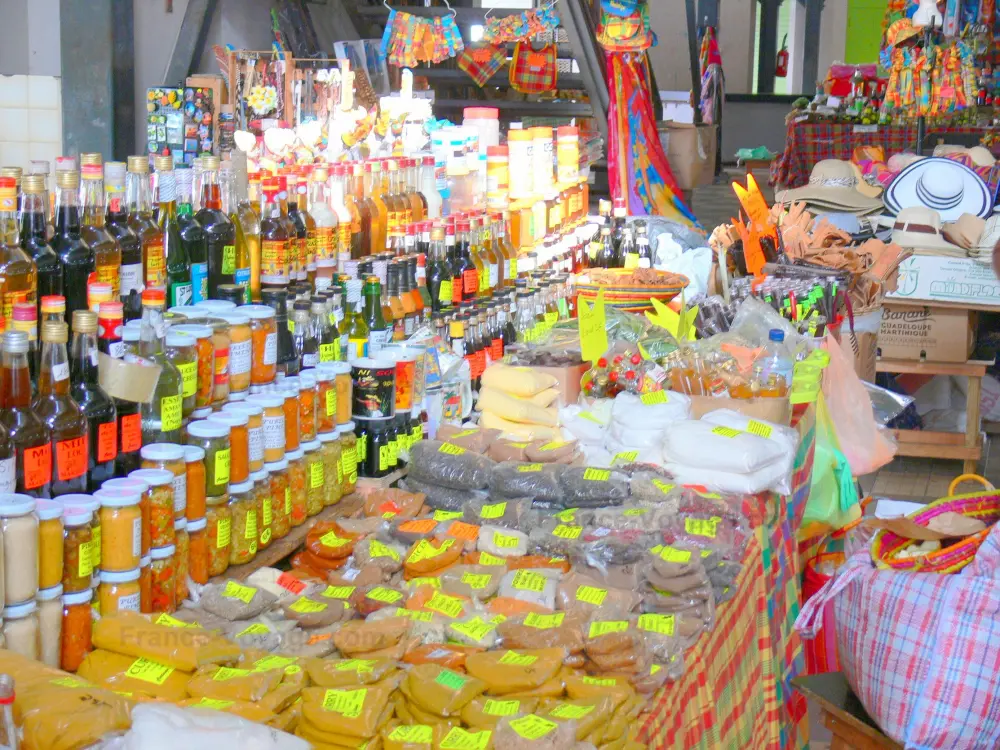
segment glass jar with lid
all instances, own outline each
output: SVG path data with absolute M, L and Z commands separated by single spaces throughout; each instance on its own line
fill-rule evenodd
M 270 493 L 270 483 L 269 474 L 265 469 L 250 475 L 250 480 L 253 484 L 252 494 L 259 521 L 259 539 L 258 552 L 266 549 L 271 545 L 273 538 L 273 508 Z
M 299 377 L 286 377 L 278 386 L 282 388 L 283 406 L 285 421 L 285 453 L 298 449 L 300 441 L 300 435 L 299 416 L 300 412 L 299 401 Z
M 140 612 L 141 600 L 139 578 L 140 580 L 140 569 L 138 566 L 131 570 L 116 572 L 102 571 L 101 582 L 98 587 L 98 598 L 102 617 L 114 616 L 122 611 Z
M 89 511 L 91 515 L 90 527 L 91 531 L 91 542 L 89 548 L 92 577 L 91 587 L 95 585 L 93 580 L 99 580 L 101 556 L 101 528 L 99 515 L 100 505 L 100 500 L 90 495 L 80 494 L 69 494 L 60 496 L 58 501 L 64 504 L 64 520 L 66 511 Z M 64 569 L 65 567 L 65 547 L 64 549 Z
M 206 485 L 206 496 L 216 496 L 224 494 L 228 491 L 230 480 L 231 454 L 230 439 L 230 429 L 228 425 L 202 420 L 188 425 L 188 444 L 198 446 L 205 450 Z
M 343 473 L 341 444 L 337 430 L 319 434 L 320 450 L 324 468 L 324 486 L 322 494 L 322 503 L 324 507 L 337 503 L 342 497 Z
M 101 490 L 120 491 L 135 493 L 139 493 L 140 497 L 139 505 L 141 517 L 141 528 L 142 532 L 140 550 L 142 556 L 147 555 L 151 547 L 151 506 L 153 493 L 151 485 L 139 477 L 124 477 L 107 480 L 101 485 Z M 170 515 L 172 515 L 172 497 L 171 499 Z M 172 474 L 170 480 L 172 490 Z
M 151 569 L 152 561 L 151 556 L 145 556 L 141 559 L 140 566 L 140 575 L 139 579 L 140 597 L 140 612 L 145 614 L 152 613 L 151 594 Z
M 194 582 L 203 585 L 207 583 L 209 578 L 208 570 L 209 558 L 207 527 L 207 518 L 189 520 L 187 525 L 189 550 L 188 561 L 188 574 Z
M 228 504 L 229 500 L 228 494 L 217 497 L 207 497 L 206 524 L 206 532 L 208 552 L 208 577 L 223 575 L 229 567 L 230 552 L 232 544 L 232 511 Z
M 93 593 L 89 586 L 86 590 L 63 594 L 62 601 L 63 609 L 61 641 L 60 668 L 65 671 L 76 672 L 87 653 L 92 650 L 92 630 L 93 618 L 91 605 Z
M 262 419 L 264 443 L 264 459 L 265 463 L 283 460 L 286 449 L 285 438 L 286 434 L 285 423 L 284 395 L 268 393 L 250 396 L 245 403 L 255 404 L 263 409 Z
M 308 481 L 306 471 L 305 452 L 300 448 L 285 454 L 288 465 L 287 472 L 288 501 L 285 505 L 283 516 L 275 521 L 275 532 L 277 539 L 285 536 L 291 528 L 291 518 L 296 508 L 304 509 L 307 502 L 307 495 Z
M 196 377 L 195 409 L 202 409 L 211 405 L 213 398 L 214 387 L 215 349 L 212 339 L 212 328 L 208 325 L 185 324 L 171 326 L 170 331 L 183 334 L 189 336 L 195 340 L 195 350 L 197 358 Z
M 173 476 L 173 514 L 175 518 L 183 517 L 186 508 L 187 486 L 187 470 L 184 450 L 183 446 L 171 443 L 156 443 L 143 446 L 140 453 L 142 460 L 142 469 L 164 469 L 170 471 Z
M 228 399 L 230 387 L 229 382 L 229 352 L 230 346 L 229 323 L 218 317 L 213 316 L 196 319 L 198 323 L 208 325 L 212 330 L 212 341 L 214 352 L 213 390 L 212 401 L 213 405 L 223 403 Z
M 119 572 L 137 569 L 141 558 L 142 532 L 142 516 L 140 505 L 142 494 L 136 490 L 102 489 L 95 492 L 94 496 L 102 502 L 99 514 L 101 525 L 101 570 Z
M 241 400 L 248 391 L 251 383 L 252 335 L 249 316 L 239 310 L 218 315 L 229 324 L 230 347 L 229 356 L 229 376 L 230 400 Z
M 358 448 L 358 441 L 355 431 L 355 424 L 352 420 L 343 425 L 339 426 L 338 431 L 342 455 L 342 475 L 341 493 L 344 497 L 354 491 L 358 476 L 358 461 L 360 460 Z
M 177 601 L 176 596 L 176 574 L 175 557 L 176 549 L 175 545 L 151 549 L 151 607 L 153 612 L 172 612 L 176 610 Z
M 39 546 L 38 557 L 39 561 L 38 584 L 40 589 L 49 589 L 61 584 L 63 568 L 63 507 L 61 503 L 48 500 L 37 500 L 36 505 L 36 511 L 39 521 Z
M 277 374 L 277 349 L 278 339 L 276 317 L 275 311 L 267 305 L 248 305 L 240 308 L 240 312 L 250 317 L 252 349 L 251 358 L 251 385 L 260 386 L 265 385 L 274 381 Z
M 229 478 L 230 483 L 241 483 L 249 479 L 249 414 L 237 411 L 221 411 L 214 414 L 206 420 L 210 424 L 223 424 L 229 429 L 230 459 Z
M 232 539 L 230 548 L 229 565 L 238 565 L 251 562 L 255 557 L 258 549 L 260 520 L 253 496 L 253 483 L 249 481 L 236 485 L 231 485 L 230 490 L 229 505 L 232 521 Z
M 286 531 L 281 536 L 285 535 L 290 527 L 290 518 L 292 503 L 288 472 L 288 461 L 284 458 L 280 461 L 265 464 L 265 468 L 269 475 L 272 510 L 272 530 L 273 538 L 279 538 L 278 533 L 279 526 Z
M 337 425 L 343 425 L 351 421 L 352 411 L 352 382 L 351 365 L 346 362 L 333 362 L 327 364 L 335 377 L 336 403 Z
M 225 405 L 220 413 L 245 414 L 247 418 L 248 468 L 251 473 L 259 471 L 264 467 L 264 439 L 263 416 L 264 411 L 261 405 L 247 401 L 230 402 Z
M 34 598 L 38 588 L 39 523 L 35 511 L 36 499 L 28 495 L 10 494 L 0 496 L 0 528 L 2 532 L 2 547 L 4 590 L 4 601 L 7 606 L 21 603 Z
M 327 485 L 325 479 L 325 465 L 322 444 L 318 439 L 302 444 L 305 452 L 305 469 L 306 489 L 305 502 L 304 506 L 296 506 L 294 494 L 291 518 L 292 527 L 298 526 L 305 522 L 307 516 L 314 516 L 320 512 L 326 503 Z
M 169 329 L 165 338 L 165 353 L 167 360 L 173 363 L 180 373 L 182 380 L 182 417 L 186 418 L 197 408 L 198 362 L 197 339 L 184 333 Z
M 174 519 L 174 487 L 175 477 L 172 472 L 162 469 L 140 469 L 131 473 L 128 477 L 145 481 L 149 486 L 149 527 L 150 549 L 169 545 L 174 543 L 173 523 Z
M 325 363 L 315 367 L 315 377 L 317 382 L 316 391 L 317 434 L 335 429 L 337 417 L 336 406 L 335 372 L 329 367 L 330 363 Z
M 299 422 L 300 442 L 305 443 L 314 440 L 317 433 L 317 418 L 318 414 L 317 401 L 317 380 L 313 372 L 301 372 L 298 377 L 299 385 Z
M 40 636 L 40 655 L 39 660 L 44 664 L 58 669 L 60 664 L 60 658 L 62 623 L 62 600 L 63 590 L 61 584 L 40 589 L 36 597 L 38 609 Z
M 34 661 L 40 660 L 41 652 L 40 631 L 36 600 L 32 599 L 20 603 L 6 606 L 3 610 L 3 626 L 2 630 L 6 649 Z
M 208 314 L 213 315 L 223 313 L 230 313 L 237 309 L 237 305 L 232 301 L 212 299 L 214 300 L 204 300 L 194 305 L 195 310 L 199 311 L 203 311 Z
M 205 452 L 203 448 L 197 446 L 187 445 L 184 449 L 187 482 L 186 486 L 187 492 L 185 516 L 188 520 L 204 517 L 206 505 L 205 500 L 207 493 L 205 458 Z
M 176 602 L 178 607 L 189 596 L 188 581 L 188 572 L 190 548 L 188 528 L 188 523 L 186 519 L 177 519 L 175 523 L 176 549 L 175 558 Z
M 62 581 L 65 593 L 73 593 L 90 589 L 93 570 L 91 549 L 92 533 L 91 523 L 93 515 L 91 511 L 71 508 L 65 511 L 63 519 L 64 527 L 64 563 Z

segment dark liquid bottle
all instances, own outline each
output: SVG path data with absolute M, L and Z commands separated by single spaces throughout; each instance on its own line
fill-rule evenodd
M 125 184 L 126 180 L 125 164 L 120 162 L 109 162 L 104 165 L 106 209 L 105 227 L 118 243 L 121 253 L 121 263 L 119 297 L 124 302 L 128 302 L 134 294 L 137 306 L 141 303 L 141 293 L 143 286 L 143 265 L 141 240 L 129 225 L 127 209 L 125 198 L 126 194 Z
M 287 292 L 283 289 L 264 288 L 262 292 L 262 304 L 267 305 L 275 311 L 275 319 L 277 330 L 277 365 L 278 373 L 288 376 L 297 375 L 300 369 L 300 361 L 295 349 L 288 323 L 287 300 Z
M 177 182 L 172 157 L 156 157 L 157 183 L 159 205 L 158 218 L 158 227 L 162 233 L 163 241 L 164 260 L 166 268 L 167 307 L 187 305 L 191 303 L 193 293 L 190 263 L 184 241 L 181 236 L 181 225 L 178 219 L 177 190 Z
M 174 172 L 177 198 L 176 218 L 190 282 L 190 295 L 188 304 L 196 304 L 208 299 L 208 268 L 206 236 L 201 223 L 194 217 L 192 204 L 193 174 L 192 169 L 179 169 Z M 172 265 L 168 254 L 168 275 L 173 270 L 174 274 L 181 270 L 179 260 L 175 258 Z
M 66 301 L 66 317 L 71 320 L 73 311 L 87 309 L 87 285 L 90 274 L 95 273 L 95 259 L 94 254 L 81 236 L 81 223 L 79 205 L 79 196 L 80 177 L 77 171 L 62 171 L 56 174 L 57 188 L 55 234 L 52 240 L 52 247 L 59 257 L 62 265 L 63 280 L 62 284 Z
M 47 240 L 47 194 L 44 177 L 40 175 L 27 175 L 22 182 L 23 187 L 20 242 L 23 249 L 35 261 L 37 272 L 36 279 L 37 289 L 36 308 L 40 317 L 40 301 L 43 296 L 56 295 L 63 296 L 63 280 L 61 264 L 59 258 Z
M 47 322 L 42 325 L 42 353 L 38 389 L 32 407 L 49 429 L 52 449 L 51 474 L 51 497 L 57 497 L 64 494 L 86 492 L 89 449 L 89 428 L 86 416 L 70 394 L 70 370 L 66 347 L 69 327 L 64 323 Z
M 115 461 L 118 451 L 118 427 L 117 414 L 114 402 L 100 386 L 98 376 L 98 352 L 97 345 L 98 315 L 91 311 L 77 311 L 74 316 L 74 336 L 71 350 L 70 375 L 72 384 L 70 394 L 85 414 L 89 430 L 89 449 L 87 483 L 90 492 L 99 488 L 104 481 L 115 476 Z
M 201 157 L 203 170 L 201 198 L 202 206 L 195 217 L 204 230 L 207 247 L 208 276 L 207 285 L 208 298 L 215 299 L 220 285 L 236 283 L 237 263 L 235 226 L 222 209 L 221 194 L 218 176 L 219 158 L 214 156 Z
M 453 280 L 453 302 L 457 297 L 459 302 L 471 302 L 478 294 L 479 279 L 478 270 L 472 260 L 470 253 L 470 220 L 457 220 L 456 225 L 456 237 L 454 255 L 454 261 L 452 266 Z
M 0 418 L 15 452 L 16 492 L 43 498 L 51 498 L 52 462 L 52 448 L 49 428 L 31 408 L 32 395 L 28 363 L 29 343 L 27 333 L 9 331 L 4 335 L 2 360 L 3 368 L 3 408 L 0 412 Z
M 294 246 L 294 237 L 289 236 L 285 222 L 281 215 L 278 200 L 278 183 L 274 180 L 267 180 L 262 185 L 263 201 L 261 214 L 260 233 L 262 247 L 260 280 L 263 285 L 274 286 L 287 286 L 291 280 L 289 257 Z
M 141 417 L 139 403 L 115 398 L 114 402 L 117 419 L 118 448 L 115 463 L 116 476 L 123 476 L 140 467 L 140 451 L 142 444 Z M 123 303 L 101 303 L 98 314 L 98 351 L 118 359 L 124 358 L 125 346 L 122 341 L 120 329 L 123 323 Z
M 102 157 L 99 153 L 81 154 L 82 201 L 81 216 L 81 235 L 93 254 L 94 258 L 97 282 L 111 284 L 112 299 L 118 298 L 120 288 L 121 262 L 121 250 L 113 235 L 105 228 L 105 195 L 103 177 Z

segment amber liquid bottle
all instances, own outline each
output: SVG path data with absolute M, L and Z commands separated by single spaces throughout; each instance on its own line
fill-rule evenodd
M 87 309 L 87 285 L 90 274 L 95 272 L 95 260 L 93 252 L 82 238 L 78 197 L 80 182 L 80 174 L 74 171 L 57 172 L 56 226 L 52 244 L 53 248 L 59 256 L 63 267 L 63 287 L 66 300 L 66 315 L 70 320 L 73 311 L 79 309 Z
M 142 268 L 142 246 L 139 237 L 129 225 L 126 198 L 127 191 L 125 185 L 127 181 L 126 165 L 121 162 L 107 162 L 104 167 L 105 205 L 105 227 L 117 242 L 121 251 L 121 269 L 119 287 L 119 298 L 126 303 L 134 293 L 138 305 L 143 285 Z
M 11 326 L 14 304 L 24 302 L 36 303 L 36 265 L 20 246 L 20 235 L 17 214 L 17 189 L 15 179 L 10 177 L 0 177 L 0 300 L 2 300 L 2 313 L 7 326 Z
M 288 236 L 288 243 L 287 258 L 290 278 L 293 282 L 304 278 L 305 270 L 299 263 L 300 245 L 301 239 L 301 250 L 303 257 L 305 253 L 306 239 L 304 227 L 300 235 L 299 229 L 289 214 L 289 179 L 287 175 L 279 175 L 278 180 L 279 191 L 278 196 L 281 218 Z
M 401 254 L 404 244 L 406 226 L 411 222 L 412 208 L 408 199 L 403 192 L 401 185 L 399 165 L 396 159 L 388 159 L 385 163 L 385 171 L 383 175 L 383 197 L 389 213 L 387 236 L 387 245 L 396 254 Z
M 373 228 L 370 255 L 376 255 L 386 250 L 388 233 L 388 207 L 384 200 L 381 179 L 381 165 L 375 161 L 367 161 L 364 166 L 365 172 L 365 193 L 371 207 L 373 219 Z
M 71 350 L 70 373 L 71 385 L 70 394 L 85 414 L 88 425 L 89 448 L 87 466 L 87 482 L 89 492 L 98 489 L 104 481 L 115 476 L 115 461 L 118 451 L 118 428 L 116 408 L 113 401 L 98 383 L 98 350 L 97 346 L 98 314 L 88 310 L 74 313 L 74 335 Z
M 96 277 L 97 282 L 112 284 L 112 299 L 118 299 L 120 291 L 121 259 L 121 249 L 116 240 L 105 227 L 105 201 L 102 158 L 99 153 L 81 154 L 82 204 L 81 236 L 94 254 Z
M 153 220 L 152 210 L 143 209 L 134 221 L 130 206 L 130 225 L 134 228 L 137 224 L 142 227 L 139 233 L 142 245 L 143 267 L 143 288 L 166 288 L 167 282 L 167 276 L 164 232 L 159 223 Z M 146 188 L 144 194 L 147 202 L 150 195 L 148 188 L 148 164 L 147 175 L 142 175 Z M 132 160 L 130 156 L 129 165 L 131 175 Z M 141 294 L 140 296 L 139 314 L 141 315 Z M 126 317 L 129 317 L 130 306 L 126 311 Z
M 31 407 L 49 428 L 52 451 L 51 488 L 52 498 L 65 494 L 86 492 L 89 449 L 89 428 L 86 416 L 70 394 L 70 370 L 67 352 L 68 327 L 65 323 L 47 322 L 42 325 L 42 352 L 37 395 Z
M 262 247 L 260 280 L 263 285 L 272 286 L 287 286 L 290 280 L 288 259 L 290 240 L 286 224 L 281 214 L 277 196 L 280 188 L 276 180 L 269 180 L 262 185 L 264 200 L 261 214 L 260 233 Z
M 393 341 L 402 341 L 405 337 L 404 330 L 405 308 L 402 301 L 400 285 L 400 266 L 398 262 L 392 260 L 387 267 L 387 289 L 386 293 L 389 305 L 389 313 L 391 317 L 392 333 L 391 337 Z
M 9 331 L 4 335 L 2 361 L 3 408 L 0 412 L 0 420 L 14 448 L 16 460 L 16 492 L 43 498 L 51 498 L 52 466 L 52 450 L 50 429 L 31 408 L 32 397 L 28 359 L 29 353 L 28 335 L 23 332 Z
M 352 215 L 351 258 L 356 260 L 370 254 L 372 243 L 372 206 L 366 200 L 363 193 L 364 181 L 363 166 L 359 163 L 354 163 L 350 169 L 349 183 L 347 193 L 347 203 Z M 357 227 L 354 226 L 355 213 L 357 217 Z
M 403 183 L 406 195 L 412 207 L 412 222 L 418 222 L 423 221 L 427 216 L 427 199 L 417 190 L 417 160 L 414 158 L 407 158 L 403 160 Z
M 308 184 L 297 176 L 289 176 L 288 209 L 288 217 L 296 227 L 296 250 L 299 280 L 308 280 L 311 266 L 313 279 L 315 275 L 315 220 L 308 214 L 306 195 L 299 193 L 299 187 Z M 312 240 L 310 245 L 310 236 Z
M 27 175 L 22 182 L 23 187 L 20 242 L 26 254 L 36 263 L 36 307 L 40 316 L 40 300 L 42 296 L 55 295 L 63 295 L 61 262 L 47 240 L 47 231 L 48 193 L 45 187 L 44 175 Z

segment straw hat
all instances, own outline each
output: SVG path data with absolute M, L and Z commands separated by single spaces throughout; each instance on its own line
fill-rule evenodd
M 831 159 L 819 161 L 814 165 L 809 180 L 809 184 L 804 187 L 777 192 L 774 202 L 783 204 L 800 201 L 835 210 L 847 210 L 853 213 L 867 213 L 881 210 L 883 206 L 882 201 L 864 194 L 858 188 L 859 182 L 851 162 Z
M 942 229 L 943 236 L 950 242 L 967 250 L 971 250 L 977 246 L 985 228 L 985 223 L 982 218 L 969 214 L 964 214 L 954 222 L 945 224 Z
M 892 242 L 906 249 L 932 251 L 928 254 L 950 255 L 957 257 L 966 257 L 966 250 L 947 241 L 941 233 L 941 218 L 937 211 L 922 206 L 900 209 L 893 226 Z
M 915 36 L 919 35 L 921 30 L 914 26 L 910 18 L 902 18 L 893 22 L 888 28 L 885 33 L 885 39 L 887 47 L 893 47 Z
M 989 266 L 992 266 L 992 254 L 994 248 L 1000 240 L 1000 214 L 995 214 L 986 220 L 985 226 L 976 246 L 969 251 L 969 255 L 978 263 Z
M 971 169 L 951 159 L 936 157 L 929 157 L 913 163 L 903 169 L 894 179 L 886 190 L 883 199 L 887 208 L 897 214 L 904 208 L 925 206 L 938 212 L 942 221 L 955 221 L 965 212 L 985 218 L 992 210 L 992 200 L 985 182 Z
M 857 190 L 865 196 L 873 198 L 878 198 L 882 193 L 884 188 L 880 185 L 873 185 L 868 183 L 865 179 L 860 167 L 852 161 L 851 166 L 855 174 L 857 181 Z

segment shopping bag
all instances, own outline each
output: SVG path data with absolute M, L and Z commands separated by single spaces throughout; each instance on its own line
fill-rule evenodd
M 945 748 L 952 750 L 997 748 L 1000 742 L 1000 623 L 1000 525 L 994 525 L 970 566 L 961 574 L 916 573 L 874 568 L 867 550 L 859 550 L 818 593 L 805 603 L 794 626 L 804 638 L 814 638 L 820 630 L 824 606 L 834 602 L 837 652 L 844 674 L 863 706 L 885 733 L 908 748 Z
M 534 50 L 529 42 L 518 42 L 515 48 L 509 70 L 510 86 L 520 93 L 535 94 L 555 90 L 557 82 L 557 48 L 555 44 L 546 45 L 539 50 Z
M 824 395 L 820 391 L 816 403 L 816 435 L 814 459 L 810 490 L 801 524 L 800 538 L 808 538 L 840 529 L 859 518 L 861 512 L 857 490 L 847 458 L 840 449 L 836 432 Z
M 467 45 L 463 51 L 457 56 L 457 66 L 469 75 L 478 86 L 483 87 L 501 68 L 506 62 L 506 49 L 490 44 L 480 43 Z

